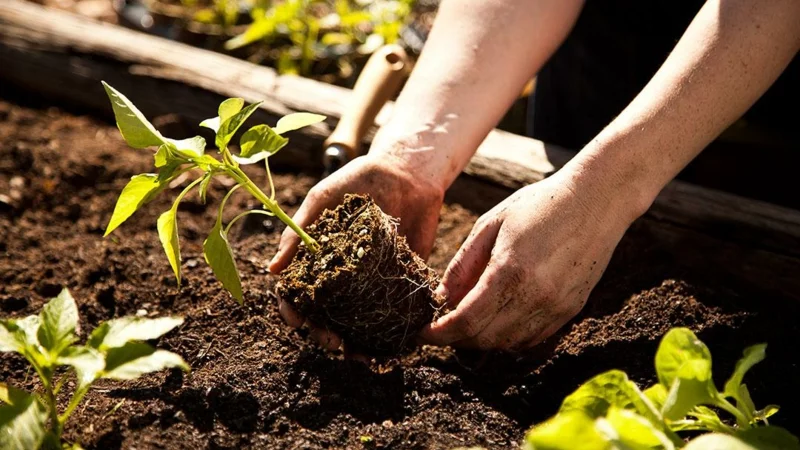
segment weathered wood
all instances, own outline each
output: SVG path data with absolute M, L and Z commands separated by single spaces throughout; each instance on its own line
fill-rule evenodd
M 103 112 L 110 118 L 110 107 L 98 80 L 104 79 L 125 93 L 150 117 L 170 114 L 193 126 L 211 114 L 223 98 L 241 97 L 250 102 L 264 101 L 254 121 L 273 123 L 278 117 L 293 111 L 303 110 L 329 115 L 328 122 L 293 134 L 292 147 L 280 153 L 278 161 L 296 168 L 319 169 L 322 143 L 349 102 L 349 90 L 297 77 L 278 76 L 273 70 L 219 54 L 38 6 L 21 0 L 3 0 L 0 6 L 0 80 L 16 87 L 37 92 L 47 97 Z M 726 265 L 729 273 L 757 283 L 778 293 L 800 299 L 800 212 L 674 181 L 660 195 L 644 220 L 665 243 L 697 242 L 698 255 L 687 255 L 686 260 Z M 450 196 L 466 203 L 496 201 L 519 187 L 541 180 L 568 161 L 575 153 L 531 139 L 493 130 L 486 139 L 458 182 L 460 192 L 451 192 Z M 383 123 L 392 112 L 390 103 L 378 116 L 377 123 Z
M 294 111 L 311 111 L 330 116 L 330 123 L 306 130 L 293 139 L 294 154 L 288 152 L 283 156 L 300 160 L 309 167 L 319 167 L 321 163 L 320 141 L 329 134 L 350 99 L 349 90 L 299 77 L 277 75 L 274 70 L 224 55 L 204 50 L 60 11 L 51 10 L 22 0 L 4 0 L 0 4 L 0 75 L 4 81 L 43 94 L 47 97 L 106 112 L 111 111 L 99 82 L 102 78 L 127 95 L 148 117 L 177 113 L 187 124 L 197 124 L 211 114 L 223 98 L 240 97 L 249 102 L 264 101 L 259 114 L 253 119 L 273 123 L 281 116 Z M 555 169 L 546 155 L 559 150 L 536 141 L 493 134 L 486 143 L 505 142 L 509 153 L 529 159 L 528 164 L 535 169 L 520 179 L 536 182 Z M 492 176 L 490 168 L 498 163 L 492 152 L 485 156 L 483 147 L 467 171 Z M 390 104 L 378 116 L 377 123 L 383 123 L 390 113 Z

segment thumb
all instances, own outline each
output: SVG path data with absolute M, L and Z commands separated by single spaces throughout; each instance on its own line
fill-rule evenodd
M 500 228 L 501 222 L 497 220 L 486 220 L 480 219 L 473 228 L 470 234 L 448 266 L 440 284 L 437 288 L 436 293 L 446 298 L 448 305 L 453 308 L 458 305 L 467 293 L 475 286 L 490 260 L 492 250 Z

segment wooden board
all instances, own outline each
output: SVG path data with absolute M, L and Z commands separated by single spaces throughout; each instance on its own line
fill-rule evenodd
M 291 148 L 279 154 L 278 164 L 287 164 L 300 169 L 318 169 L 321 165 L 321 144 L 349 103 L 351 91 L 303 78 L 277 75 L 273 70 L 226 56 L 59 11 L 50 10 L 21 0 L 2 0 L 0 6 L 0 81 L 15 88 L 37 92 L 49 99 L 99 111 L 110 117 L 110 107 L 98 80 L 105 80 L 130 97 L 147 116 L 176 115 L 184 122 L 193 126 L 212 115 L 221 99 L 240 96 L 249 102 L 264 101 L 254 120 L 273 124 L 279 117 L 293 111 L 308 111 L 328 115 L 328 122 L 293 134 Z M 686 255 L 686 260 L 704 264 L 721 264 L 730 274 L 800 300 L 800 212 L 680 182 L 672 182 L 660 196 L 644 219 L 666 245 L 686 239 L 697 243 L 697 255 Z M 568 161 L 574 152 L 527 138 L 493 130 L 488 136 L 449 195 L 466 205 L 497 201 L 520 187 L 543 179 Z M 392 112 L 389 103 L 377 118 L 377 124 L 383 123 Z

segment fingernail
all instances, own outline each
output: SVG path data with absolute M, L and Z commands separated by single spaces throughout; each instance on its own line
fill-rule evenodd
M 439 296 L 446 300 L 448 298 L 449 294 L 449 293 L 445 285 L 440 283 L 435 290 L 434 293 Z

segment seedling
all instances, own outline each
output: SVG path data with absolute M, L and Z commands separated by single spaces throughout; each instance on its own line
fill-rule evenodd
M 759 449 L 800 449 L 798 439 L 782 428 L 769 425 L 768 418 L 778 411 L 778 406 L 771 405 L 757 410 L 742 379 L 749 369 L 765 358 L 766 344 L 747 347 L 722 391 L 717 390 L 712 378 L 711 356 L 707 347 L 687 328 L 672 329 L 662 340 L 654 360 L 659 382 L 642 392 L 622 371 L 612 370 L 594 377 L 565 399 L 557 415 L 529 431 L 525 440 L 526 450 L 563 450 L 576 448 L 575 443 L 580 441 L 582 449 L 668 449 L 684 448 L 693 450 L 710 449 L 750 450 Z M 687 444 L 676 434 L 682 431 L 711 432 Z M 727 413 L 733 422 L 723 420 L 717 411 Z
M 103 81 L 104 87 L 112 104 L 118 127 L 125 141 L 133 148 L 156 147 L 155 166 L 158 172 L 135 175 L 122 191 L 105 232 L 106 237 L 142 206 L 152 200 L 179 176 L 199 168 L 202 173 L 177 196 L 172 207 L 161 215 L 157 222 L 158 234 L 180 287 L 181 281 L 177 212 L 180 202 L 191 190 L 199 185 L 199 196 L 204 203 L 211 180 L 218 176 L 229 176 L 236 183 L 225 196 L 219 206 L 216 222 L 203 246 L 205 258 L 215 275 L 239 303 L 244 303 L 241 282 L 228 239 L 229 231 L 234 223 L 248 214 L 261 214 L 277 217 L 298 234 L 309 251 L 315 253 L 320 246 L 282 210 L 275 199 L 275 188 L 267 159 L 289 143 L 284 133 L 323 121 L 325 116 L 308 113 L 294 113 L 280 119 L 275 128 L 264 125 L 255 125 L 241 136 L 239 155 L 233 154 L 227 146 L 242 125 L 261 103 L 245 106 L 242 98 L 227 99 L 220 104 L 217 117 L 205 120 L 199 125 L 214 130 L 220 160 L 206 153 L 206 140 L 201 136 L 180 140 L 166 138 L 151 125 L 140 111 L 123 95 Z M 223 209 L 231 194 L 242 187 L 256 198 L 266 208 L 247 211 L 235 217 L 223 228 Z M 244 172 L 240 166 L 263 162 L 266 170 L 270 195 L 266 195 Z
M 414 0 L 376 0 L 368 2 L 354 2 L 350 0 L 287 0 L 280 2 L 259 1 L 251 11 L 253 21 L 243 33 L 226 42 L 225 49 L 232 50 L 260 42 L 267 44 L 270 54 L 276 55 L 278 72 L 285 74 L 311 75 L 314 60 L 333 57 L 342 68 L 349 66 L 348 56 L 354 53 L 371 54 L 382 45 L 396 42 L 400 37 L 400 32 L 410 15 Z M 323 15 L 322 11 L 330 12 Z
M 0 448 L 9 450 L 52 449 L 62 448 L 61 439 L 63 428 L 94 382 L 101 379 L 131 380 L 145 374 L 169 368 L 179 368 L 187 372 L 190 368 L 181 357 L 168 351 L 158 350 L 144 342 L 161 336 L 183 323 L 182 318 L 168 317 L 153 319 L 128 317 L 106 321 L 94 329 L 85 345 L 77 345 L 78 312 L 75 302 L 69 291 L 65 289 L 47 303 L 38 316 L 34 315 L 18 320 L 10 319 L 0 320 L 0 352 L 13 352 L 23 355 L 38 376 L 42 385 L 42 392 L 31 394 L 0 382 Z M 76 375 L 76 387 L 65 410 L 59 414 L 56 401 L 72 371 Z M 57 368 L 68 366 L 67 372 L 57 377 Z

